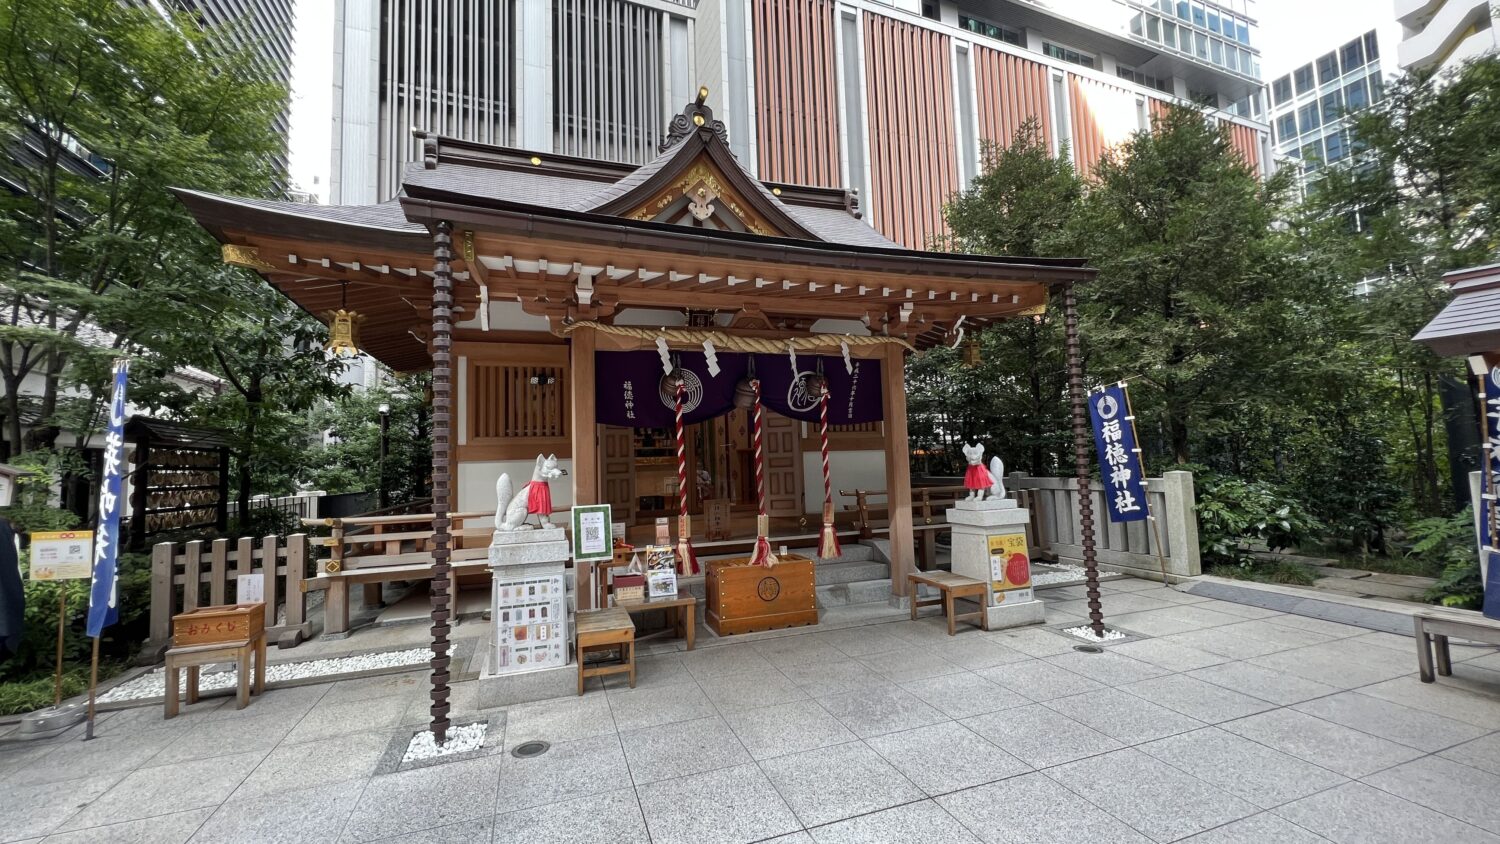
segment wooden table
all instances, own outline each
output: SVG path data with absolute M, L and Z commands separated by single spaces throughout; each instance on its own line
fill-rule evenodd
M 620 604 L 618 608 L 624 608 L 631 616 L 655 610 L 665 610 L 671 615 L 673 623 L 672 632 L 686 641 L 687 650 L 693 650 L 695 642 L 697 599 L 690 594 L 680 591 L 672 598 L 657 598 L 641 602 Z
M 987 630 L 986 592 L 991 586 L 982 581 L 941 570 L 908 574 L 911 619 L 916 620 L 919 607 L 941 604 L 946 617 L 949 636 L 956 635 L 955 622 L 959 620 L 977 620 L 980 627 Z M 955 615 L 954 600 L 961 597 L 977 597 L 980 604 L 980 612 Z M 918 584 L 930 585 L 940 591 L 940 597 L 918 601 Z
M 634 643 L 635 626 L 629 615 L 623 608 L 614 607 L 602 609 L 580 611 L 575 614 L 578 670 L 578 695 L 583 695 L 585 682 L 588 677 L 622 673 L 629 673 L 629 686 L 634 689 L 636 682 Z M 585 662 L 586 653 L 591 650 L 600 650 L 618 648 L 621 653 L 620 663 L 587 666 Z
M 166 685 L 164 718 L 174 718 L 179 712 L 179 682 L 181 669 L 187 668 L 186 698 L 189 705 L 199 701 L 199 676 L 200 666 L 228 662 L 237 662 L 238 675 L 237 710 L 248 706 L 251 692 L 251 665 L 253 656 L 254 670 L 253 692 L 262 695 L 265 685 L 266 645 L 265 632 L 261 631 L 248 640 L 170 648 L 166 653 L 165 681 Z

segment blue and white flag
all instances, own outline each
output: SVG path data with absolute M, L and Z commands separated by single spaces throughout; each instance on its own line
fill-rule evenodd
M 1117 383 L 1089 395 L 1088 403 L 1099 462 L 1106 508 L 1111 522 L 1129 522 L 1146 519 L 1148 513 L 1140 450 L 1124 384 Z
M 113 386 L 103 460 L 103 474 L 101 482 L 87 629 L 87 636 L 98 637 L 104 628 L 117 622 L 119 613 L 117 598 L 117 565 L 124 465 L 124 431 L 128 361 L 120 360 L 115 363 Z
M 1485 368 L 1481 393 L 1484 399 L 1483 415 L 1486 440 L 1483 446 L 1484 471 L 1488 474 L 1482 487 L 1482 506 L 1477 508 L 1481 514 L 1480 563 L 1484 588 L 1482 608 L 1484 616 L 1500 620 L 1500 513 L 1496 512 L 1500 504 L 1496 495 L 1500 490 L 1500 366 Z

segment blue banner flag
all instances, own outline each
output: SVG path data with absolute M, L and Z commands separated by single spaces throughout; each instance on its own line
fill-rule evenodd
M 87 628 L 87 636 L 98 637 L 104 628 L 118 621 L 117 588 L 117 563 L 119 547 L 119 527 L 122 505 L 122 486 L 124 466 L 124 426 L 128 361 L 120 360 L 115 363 L 113 386 L 103 458 L 103 473 L 101 481 Z
M 1487 474 L 1481 487 L 1482 506 L 1477 508 L 1481 514 L 1480 561 L 1485 586 L 1482 607 L 1483 613 L 1487 618 L 1500 619 L 1500 515 L 1497 494 L 1500 490 L 1500 365 L 1485 368 L 1482 376 L 1481 392 L 1486 440 L 1483 446 L 1484 470 Z
M 1110 522 L 1128 522 L 1146 519 L 1148 514 L 1142 462 L 1133 417 L 1130 413 L 1128 398 L 1123 384 L 1115 384 L 1091 394 L 1088 401 L 1107 511 Z

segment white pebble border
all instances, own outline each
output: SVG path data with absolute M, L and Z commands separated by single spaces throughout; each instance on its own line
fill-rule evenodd
M 1048 567 L 1055 566 L 1061 567 L 1062 571 L 1034 573 L 1032 579 L 1034 585 L 1048 585 L 1063 582 L 1071 582 L 1084 579 L 1087 571 L 1081 567 L 1064 564 L 1047 563 Z
M 1103 638 L 1096 636 L 1090 626 L 1063 628 L 1063 632 L 1075 637 L 1096 643 L 1100 642 L 1113 641 L 1127 638 L 1127 634 L 1113 629 L 1105 628 Z
M 427 662 L 431 655 L 430 648 L 414 648 L 405 650 L 353 656 L 318 659 L 298 662 L 268 664 L 266 671 L 266 683 L 283 682 L 325 676 L 355 673 L 379 669 L 418 665 Z M 162 697 L 164 690 L 164 668 L 155 668 L 111 689 L 97 698 L 101 702 L 127 701 Z M 237 686 L 237 668 L 200 674 L 199 691 L 207 691 L 232 688 Z M 186 690 L 186 676 L 179 679 L 179 693 Z
M 438 745 L 431 730 L 425 730 L 414 735 L 403 757 L 402 762 L 425 760 L 477 750 L 484 746 L 488 722 L 481 721 L 472 724 L 449 728 L 447 740 L 442 746 Z

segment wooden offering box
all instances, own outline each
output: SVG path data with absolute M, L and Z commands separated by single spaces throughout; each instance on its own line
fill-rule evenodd
M 173 646 L 178 647 L 245 641 L 260 635 L 265 627 L 265 603 L 256 602 L 238 605 L 209 606 L 173 616 Z
M 748 565 L 748 556 L 708 561 L 706 577 L 706 622 L 719 636 L 817 624 L 814 562 L 797 554 L 778 557 L 778 563 L 770 568 Z

